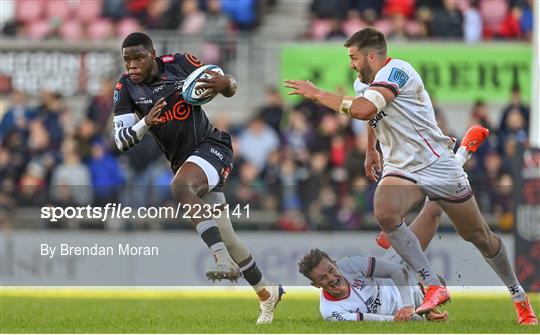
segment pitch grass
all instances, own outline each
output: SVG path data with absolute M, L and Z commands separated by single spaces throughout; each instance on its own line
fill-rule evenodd
M 156 296 L 141 294 L 122 295 L 115 292 L 79 295 L 57 293 L 53 291 L 48 294 L 28 294 L 13 292 L 0 294 L 0 332 L 5 333 L 539 333 L 539 327 L 525 327 L 516 325 L 515 313 L 509 298 L 501 296 L 455 296 L 453 302 L 444 307 L 450 312 L 450 321 L 443 323 L 413 322 L 405 323 L 377 323 L 365 322 L 337 323 L 323 322 L 318 313 L 318 299 L 316 295 L 289 294 L 280 304 L 276 312 L 274 324 L 256 327 L 255 322 L 258 312 L 258 304 L 253 296 L 240 292 L 239 296 L 194 293 L 186 295 L 162 292 Z M 533 305 L 539 310 L 540 295 L 532 296 Z

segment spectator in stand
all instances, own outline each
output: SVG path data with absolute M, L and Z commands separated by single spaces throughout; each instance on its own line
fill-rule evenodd
M 43 206 L 46 202 L 47 197 L 46 194 L 46 184 L 47 186 L 46 175 L 47 171 L 43 165 L 37 160 L 33 160 L 27 165 L 25 170 L 18 182 L 17 204 L 21 206 Z
M 113 203 L 118 202 L 119 198 L 120 188 L 124 183 L 124 177 L 116 158 L 108 152 L 104 143 L 100 140 L 96 140 L 92 145 L 92 154 L 89 165 L 94 193 L 94 204 L 97 206 L 102 206 L 108 203 Z
M 164 30 L 177 28 L 179 24 L 180 15 L 177 14 L 180 12 L 180 5 L 178 1 L 172 0 L 151 0 L 147 8 L 142 17 L 142 23 L 144 27 L 150 30 Z M 183 0 L 182 3 L 183 4 L 189 1 Z
M 457 4 L 455 0 L 443 0 L 443 8 L 438 8 L 434 10 L 430 30 L 432 34 L 432 37 L 440 38 L 461 39 L 463 38 L 463 15 L 457 7 Z
M 51 147 L 59 150 L 64 132 L 62 122 L 65 113 L 65 104 L 62 96 L 58 93 L 45 90 L 41 94 L 41 105 L 36 109 L 37 116 L 43 123 L 43 125 L 48 133 Z
M 383 8 L 383 16 L 392 16 L 396 14 L 400 14 L 406 18 L 411 18 L 415 11 L 415 0 L 385 0 Z
M 102 15 L 104 18 L 108 18 L 116 22 L 124 18 L 129 15 L 125 1 L 113 0 L 103 0 L 102 7 Z
M 209 0 L 207 3 L 207 7 L 206 20 L 203 29 L 203 34 L 205 42 L 203 57 L 207 63 L 221 64 L 229 59 L 235 51 L 234 46 L 230 41 L 234 35 L 231 25 L 230 19 L 221 10 L 221 0 Z
M 298 110 L 294 110 L 291 114 L 288 128 L 283 135 L 285 147 L 290 157 L 299 162 L 304 163 L 308 163 L 310 154 L 308 150 L 308 146 L 312 134 L 312 130 L 306 119 L 305 114 Z
M 525 121 L 525 128 L 529 128 L 529 107 L 525 105 L 522 101 L 521 94 L 521 90 L 519 85 L 514 85 L 511 90 L 511 103 L 504 108 L 502 114 L 499 126 L 499 131 L 504 133 L 508 130 L 506 125 L 508 116 L 512 110 L 517 108 L 523 117 Z
M 479 0 L 469 0 L 467 4 L 466 8 L 464 12 L 464 38 L 466 42 L 471 43 L 475 43 L 481 41 L 482 37 L 483 27 L 483 20 L 480 13 L 479 8 Z
M 493 195 L 492 196 L 492 209 L 494 213 L 498 215 L 498 227 L 504 232 L 511 232 L 515 222 L 514 213 L 514 196 L 513 191 L 514 185 L 513 180 L 510 174 L 504 172 L 497 180 L 497 186 Z
M 114 86 L 113 82 L 109 79 L 102 79 L 99 91 L 97 95 L 91 98 L 86 110 L 86 117 L 95 125 L 97 129 L 102 129 L 101 134 L 105 135 L 106 128 L 102 126 L 108 124 L 109 124 L 110 119 L 113 108 L 113 98 Z
M 254 165 L 260 173 L 265 168 L 268 157 L 272 151 L 276 150 L 280 143 L 279 138 L 275 131 L 264 122 L 261 118 L 257 116 L 250 121 L 246 129 L 242 131 L 239 137 L 239 156 Z
M 504 19 L 501 24 L 497 32 L 496 36 L 503 39 L 518 39 L 522 37 L 521 26 L 521 21 L 523 13 L 521 7 L 517 6 L 513 6 Z
M 366 11 L 372 11 L 374 12 L 376 17 L 380 17 L 381 15 L 383 6 L 385 2 L 384 1 L 374 0 L 349 0 L 349 8 L 352 10 L 356 11 L 362 15 Z
M 390 17 L 390 21 L 391 25 L 390 31 L 387 35 L 387 40 L 395 42 L 396 41 L 407 41 L 413 37 L 407 32 L 406 27 L 407 22 L 406 18 L 403 14 L 399 13 L 395 13 Z
M 256 26 L 258 18 L 257 17 L 256 6 L 257 4 L 255 0 L 238 0 L 234 1 L 225 1 L 221 2 L 223 12 L 227 14 L 231 19 L 237 29 L 243 31 L 247 31 L 251 30 Z
M 505 131 L 499 131 L 499 151 L 502 152 L 504 151 L 506 143 L 509 139 L 512 139 L 518 143 L 523 144 L 527 142 L 528 138 L 528 128 L 526 124 L 525 120 L 518 107 L 513 107 L 507 115 L 505 125 Z
M 532 39 L 533 25 L 534 19 L 533 10 L 534 6 L 533 1 L 535 0 L 527 0 L 527 2 L 523 7 L 523 11 L 520 23 L 521 33 L 522 31 L 523 36 L 526 40 L 531 41 Z
M 77 143 L 74 138 L 68 137 L 62 142 L 62 162 L 53 169 L 51 180 L 51 187 L 50 191 L 52 199 L 57 203 L 67 204 L 68 203 L 78 206 L 84 206 L 91 203 L 93 196 L 93 191 L 91 188 L 92 183 L 88 167 L 83 164 L 77 151 Z
M 205 15 L 199 8 L 198 2 L 195 0 L 183 0 L 181 4 L 181 14 L 182 20 L 180 24 L 179 29 L 180 33 L 188 35 L 198 35 L 203 31 L 206 20 Z
M 35 112 L 28 106 L 25 93 L 19 90 L 14 90 L 10 96 L 10 105 L 7 109 L 0 123 L 0 142 L 2 142 L 9 133 L 13 131 L 22 132 L 27 132 L 29 123 L 35 116 Z
M 330 30 L 326 36 L 325 35 L 325 40 L 330 41 L 334 40 L 341 41 L 347 38 L 342 28 L 342 21 L 339 19 L 335 18 L 330 20 Z
M 344 20 L 348 11 L 349 7 L 348 1 L 337 1 L 317 0 L 313 0 L 311 4 L 310 11 L 311 14 L 314 19 L 333 19 Z
M 494 130 L 493 124 L 491 120 L 489 111 L 488 107 L 483 100 L 477 100 L 474 104 L 470 114 L 469 127 L 476 124 L 480 124 L 482 126 L 491 130 Z
M 277 88 L 272 86 L 267 88 L 266 93 L 266 104 L 259 109 L 258 113 L 261 118 L 271 127 L 278 133 L 280 132 L 280 128 L 282 120 L 284 113 L 284 102 L 282 97 L 280 93 Z

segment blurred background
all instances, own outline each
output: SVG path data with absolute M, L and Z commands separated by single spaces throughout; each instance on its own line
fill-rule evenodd
M 490 129 L 491 135 L 465 167 L 479 204 L 491 228 L 507 234 L 516 230 L 516 212 L 524 152 L 529 149 L 530 98 L 536 94 L 531 87 L 533 46 L 533 0 L 236 0 L 1 0 L 0 7 L 2 42 L 0 73 L 0 195 L 0 227 L 3 231 L 60 229 L 71 230 L 161 231 L 191 229 L 189 223 L 178 220 L 135 220 L 96 222 L 85 220 L 64 220 L 53 224 L 39 220 L 39 211 L 43 205 L 66 206 L 101 205 L 111 201 L 133 206 L 175 205 L 169 194 L 169 183 L 173 175 L 150 135 L 131 151 L 121 155 L 112 141 L 112 94 L 123 69 L 120 45 L 123 38 L 135 30 L 150 33 L 158 54 L 189 51 L 208 64 L 218 64 L 238 79 L 239 93 L 231 99 L 219 97 L 204 107 L 215 126 L 232 134 L 235 155 L 234 167 L 225 189 L 230 204 L 250 205 L 250 217 L 232 218 L 239 230 L 306 231 L 379 230 L 372 214 L 374 185 L 366 179 L 363 168 L 366 146 L 366 123 L 345 118 L 311 102 L 288 98 L 281 86 L 283 79 L 309 79 L 329 90 L 351 93 L 355 75 L 348 67 L 344 39 L 365 26 L 375 26 L 387 35 L 390 56 L 410 61 L 421 74 L 432 97 L 439 125 L 445 133 L 460 139 L 470 125 L 480 124 Z M 440 230 L 453 232 L 452 226 L 445 217 Z

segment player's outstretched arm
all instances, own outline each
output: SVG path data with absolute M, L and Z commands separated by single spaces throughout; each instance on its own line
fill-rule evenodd
M 369 313 L 353 312 L 344 310 L 340 311 L 334 311 L 323 317 L 327 321 L 361 321 L 384 322 L 388 322 L 399 321 L 392 315 L 385 315 Z M 415 314 L 410 318 L 416 321 L 424 319 L 420 316 Z
M 113 121 L 114 126 L 113 131 L 113 135 L 117 148 L 121 151 L 126 151 L 138 144 L 146 132 L 151 126 L 159 124 L 163 122 L 160 116 L 162 110 L 166 105 L 164 98 L 160 98 L 156 103 L 145 118 L 138 120 L 138 119 L 135 113 L 128 113 L 114 116 Z
M 294 89 L 287 94 L 292 95 L 301 95 L 307 99 L 315 101 L 343 115 L 362 120 L 369 120 L 389 102 L 395 98 L 394 93 L 388 89 L 383 87 L 371 87 L 365 91 L 363 97 L 354 97 L 344 96 L 322 90 L 317 87 L 310 81 L 294 80 L 285 80 L 284 87 Z

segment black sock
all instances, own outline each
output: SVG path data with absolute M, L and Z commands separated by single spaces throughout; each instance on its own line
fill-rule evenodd
M 255 286 L 255 285 L 259 284 L 262 278 L 262 274 L 254 261 L 251 265 L 244 269 L 242 269 L 242 272 L 243 276 L 248 282 L 251 286 Z

